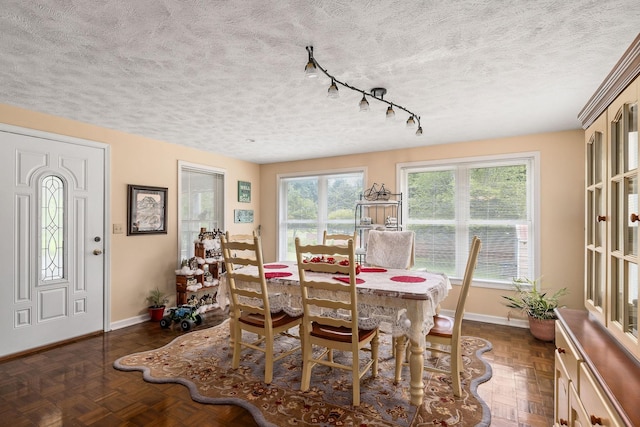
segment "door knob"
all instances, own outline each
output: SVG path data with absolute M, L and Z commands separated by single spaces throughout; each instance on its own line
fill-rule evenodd
M 102 253 L 102 251 L 98 249 L 94 249 L 96 250 L 93 250 L 93 254 L 96 255 L 101 255 Z

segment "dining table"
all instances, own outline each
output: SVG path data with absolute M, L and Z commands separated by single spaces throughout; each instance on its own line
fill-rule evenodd
M 394 338 L 399 338 L 395 358 L 404 357 L 404 344 L 407 337 L 409 341 L 410 403 L 414 405 L 422 405 L 424 393 L 423 373 L 424 369 L 424 354 L 427 334 L 433 326 L 433 318 L 440 304 L 446 297 L 451 288 L 451 283 L 446 274 L 417 270 L 398 269 L 362 266 L 357 276 L 358 316 L 364 318 L 373 319 L 389 325 Z M 285 308 L 296 311 L 302 309 L 298 267 L 295 262 L 285 261 L 263 264 L 268 288 L 271 309 L 273 313 Z M 228 285 L 225 274 L 221 274 L 217 298 L 217 303 L 224 309 L 230 302 Z M 240 268 L 237 273 L 257 275 L 258 268 L 254 266 Z M 326 273 L 307 272 L 307 278 L 311 279 L 316 275 L 326 277 Z M 349 277 L 333 274 L 332 279 L 345 282 Z

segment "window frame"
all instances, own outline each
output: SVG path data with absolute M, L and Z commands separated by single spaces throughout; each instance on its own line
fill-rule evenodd
M 286 213 L 287 198 L 284 192 L 284 185 L 287 180 L 295 178 L 305 179 L 306 178 L 316 178 L 324 176 L 362 173 L 362 178 L 363 192 L 367 181 L 367 168 L 363 166 L 355 166 L 357 167 L 321 170 L 305 172 L 295 172 L 291 173 L 277 174 L 276 178 L 277 184 L 277 235 L 276 252 L 279 260 L 286 260 L 287 237 L 287 233 L 282 231 L 286 219 L 282 217 Z M 318 226 L 323 220 L 328 223 L 326 206 L 318 204 Z M 353 208 L 354 210 L 354 216 L 353 225 L 355 230 L 355 208 L 357 200 L 354 200 Z M 324 219 L 320 216 L 324 214 Z M 319 190 L 319 198 L 321 194 Z M 326 185 L 323 189 L 326 190 Z
M 177 255 L 177 265 L 180 265 L 182 256 L 182 225 L 183 221 L 182 214 L 182 173 L 185 171 L 193 171 L 198 173 L 222 175 L 223 183 L 222 187 L 223 189 L 220 201 L 222 205 L 221 209 L 222 213 L 221 225 L 219 228 L 224 231 L 227 223 L 226 195 L 228 194 L 228 180 L 226 169 L 178 160 L 177 207 L 177 244 L 178 248 Z M 187 248 L 187 253 L 193 252 L 194 246 L 192 240 L 190 248 Z
M 533 247 L 529 247 L 529 253 L 532 258 L 530 265 L 531 279 L 540 278 L 540 152 L 527 152 L 433 160 L 398 163 L 396 167 L 396 178 L 400 185 L 400 190 L 405 196 L 406 200 L 402 207 L 402 215 L 405 227 L 409 224 L 408 199 L 408 174 L 423 169 L 441 169 L 456 168 L 463 166 L 469 169 L 474 168 L 504 166 L 526 163 L 529 182 L 527 184 L 527 208 L 531 217 L 531 228 L 529 237 Z M 459 274 L 463 274 L 468 250 L 467 240 L 462 238 L 459 233 L 456 233 L 456 270 Z M 508 290 L 513 290 L 511 282 L 474 278 L 473 286 L 493 289 Z M 468 205 L 468 200 L 456 200 L 456 217 L 454 221 L 456 227 L 460 227 L 462 219 L 458 217 L 457 211 L 463 206 Z M 451 282 L 456 285 L 461 283 L 462 277 L 451 277 Z M 469 229 L 469 224 L 463 224 L 465 230 Z M 471 225 L 477 224 L 474 221 Z

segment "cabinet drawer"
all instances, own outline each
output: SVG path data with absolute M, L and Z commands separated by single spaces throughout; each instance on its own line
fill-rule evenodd
M 585 364 L 582 364 L 580 368 L 580 387 L 578 394 L 586 412 L 589 416 L 589 420 L 595 425 L 610 426 L 622 426 L 623 424 L 614 411 L 610 402 L 603 392 L 601 388 Z
M 563 364 L 570 380 L 573 381 L 577 391 L 580 391 L 580 385 L 578 373 L 579 363 L 581 362 L 581 358 L 573 345 L 571 344 L 567 334 L 560 324 L 560 322 L 556 322 L 556 336 L 555 340 L 556 344 L 556 353 Z
M 573 384 L 570 384 L 570 394 L 569 398 L 570 410 L 570 419 L 568 425 L 574 426 L 585 427 L 591 426 L 592 424 L 586 411 L 583 405 Z

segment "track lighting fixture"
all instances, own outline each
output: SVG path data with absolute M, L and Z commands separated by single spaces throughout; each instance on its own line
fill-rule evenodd
M 406 124 L 408 128 L 413 128 L 417 124 L 416 136 L 420 136 L 423 132 L 420 122 L 420 117 L 402 106 L 395 104 L 383 99 L 387 91 L 385 88 L 372 88 L 370 92 L 365 91 L 338 80 L 325 69 L 317 63 L 313 55 L 313 46 L 305 46 L 308 53 L 308 61 L 305 67 L 305 75 L 309 78 L 317 78 L 318 74 L 317 70 L 320 69 L 325 75 L 331 79 L 331 84 L 328 90 L 328 97 L 333 98 L 339 98 L 339 93 L 337 84 L 363 94 L 362 98 L 359 103 L 360 112 L 365 112 L 369 111 L 369 104 L 367 96 L 389 105 L 386 112 L 386 118 L 390 120 L 395 118 L 395 114 L 394 107 L 404 111 L 409 114 Z

